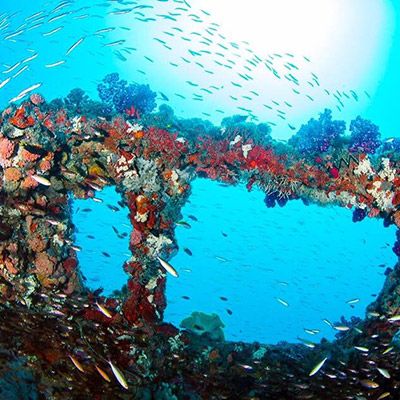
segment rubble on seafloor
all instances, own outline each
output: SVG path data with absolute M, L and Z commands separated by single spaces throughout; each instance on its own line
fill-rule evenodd
M 168 260 L 177 250 L 174 228 L 181 218 L 181 210 L 190 195 L 191 182 L 199 176 L 231 184 L 245 181 L 249 190 L 256 185 L 266 192 L 266 206 L 283 205 L 289 200 L 297 199 L 322 205 L 332 204 L 355 209 L 353 220 L 357 221 L 367 216 L 383 219 L 384 224 L 400 226 L 400 185 L 398 153 L 392 149 L 372 155 L 362 151 L 361 120 L 356 123 L 357 136 L 348 147 L 332 153 L 302 157 L 291 145 L 272 141 L 262 143 L 245 134 L 243 125 L 221 129 L 221 135 L 199 135 L 161 125 L 158 114 L 141 116 L 136 112 L 106 116 L 86 115 L 70 109 L 50 107 L 40 95 L 33 95 L 19 106 L 11 106 L 2 112 L 0 122 L 0 294 L 0 398 L 11 398 L 7 393 L 21 393 L 18 398 L 49 399 L 367 399 L 399 398 L 400 394 L 399 356 L 396 335 L 400 325 L 400 264 L 388 272 L 384 287 L 375 302 L 368 307 L 366 318 L 342 330 L 334 342 L 322 341 L 311 346 L 283 343 L 274 346 L 224 341 L 222 335 L 200 335 L 163 323 L 166 277 L 156 257 Z M 128 206 L 132 232 L 130 238 L 131 257 L 123 267 L 130 276 L 126 296 L 106 298 L 90 291 L 84 285 L 79 272 L 71 218 L 71 198 L 96 198 L 96 191 L 113 184 Z M 400 237 L 399 233 L 392 250 L 400 256 Z M 376 145 L 364 148 L 376 150 Z

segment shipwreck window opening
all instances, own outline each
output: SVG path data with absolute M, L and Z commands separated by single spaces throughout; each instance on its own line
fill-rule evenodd
M 74 244 L 76 248 L 80 271 L 83 277 L 85 286 L 92 290 L 103 288 L 102 295 L 109 296 L 117 296 L 122 295 L 129 276 L 123 271 L 123 264 L 130 257 L 129 246 L 129 237 L 131 229 L 128 216 L 129 210 L 123 206 L 121 195 L 112 187 L 107 187 L 96 193 L 96 200 L 90 199 L 74 199 L 72 209 L 72 220 L 75 227 L 75 237 Z
M 179 279 L 167 278 L 167 305 L 163 320 L 179 326 L 182 320 L 197 311 L 217 314 L 225 325 L 224 332 L 226 340 L 267 343 L 311 341 L 317 343 L 324 337 L 331 341 L 339 331 L 329 326 L 327 321 L 337 325 L 350 324 L 352 317 L 365 319 L 366 308 L 376 297 L 382 288 L 386 269 L 394 266 L 397 260 L 391 249 L 395 235 L 394 227 L 384 228 L 381 220 L 368 218 L 358 223 L 352 223 L 352 210 L 338 207 L 305 206 L 300 200 L 290 201 L 283 207 L 267 208 L 264 203 L 265 195 L 258 189 L 248 192 L 244 185 L 230 186 L 203 179 L 197 179 L 193 184 L 192 196 L 182 211 L 184 219 L 190 224 L 191 228 L 184 224 L 178 225 L 176 230 L 179 252 L 170 262 L 181 272 Z

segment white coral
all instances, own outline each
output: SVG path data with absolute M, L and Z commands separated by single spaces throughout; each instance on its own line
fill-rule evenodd
M 149 256 L 154 258 L 163 251 L 164 248 L 167 247 L 172 244 L 172 240 L 167 237 L 168 236 L 162 235 L 156 236 L 152 234 L 149 234 L 146 240 L 147 247 L 149 248 Z
M 158 169 L 154 161 L 141 158 L 137 158 L 135 161 L 134 166 L 131 166 L 129 171 L 124 174 L 123 184 L 127 190 L 135 192 L 143 191 L 148 193 L 159 192 L 161 188 L 161 183 Z M 134 170 L 133 167 L 137 167 Z
M 147 221 L 149 213 L 148 211 L 144 213 L 143 214 L 138 212 L 136 214 L 134 218 L 137 222 L 143 223 Z
M 126 121 L 126 122 L 128 126 L 127 133 L 135 133 L 139 132 L 143 130 L 143 126 L 137 123 L 136 123 L 132 125 L 129 121 Z
M 171 174 L 171 178 L 170 178 L 172 182 L 175 187 L 179 186 L 179 176 L 177 172 L 175 171 L 177 170 L 173 170 Z
M 380 178 L 388 181 L 392 183 L 395 178 L 396 174 L 396 170 L 390 167 L 390 160 L 387 158 L 383 158 L 382 161 L 382 167 L 379 173 Z
M 358 176 L 362 175 L 366 175 L 369 176 L 375 173 L 373 169 L 370 161 L 368 157 L 365 157 L 364 159 L 360 161 L 358 165 L 354 170 L 354 174 Z
M 240 135 L 236 135 L 236 137 L 228 144 L 231 146 L 233 146 L 242 140 L 242 136 Z
M 243 155 L 246 159 L 247 158 L 249 151 L 252 149 L 252 145 L 250 144 L 245 144 L 247 145 L 242 145 L 242 149 Z
M 385 211 L 392 209 L 393 207 L 392 201 L 394 194 L 391 190 L 383 190 L 382 185 L 382 181 L 375 181 L 373 184 L 371 189 L 367 190 L 374 198 L 375 201 L 378 207 L 382 210 L 387 210 Z
M 267 351 L 267 348 L 261 346 L 258 350 L 253 353 L 253 359 L 257 360 L 261 360 L 263 358 Z

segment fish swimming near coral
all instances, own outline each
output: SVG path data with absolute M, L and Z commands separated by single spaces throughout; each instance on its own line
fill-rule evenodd
M 323 366 L 327 360 L 328 358 L 326 357 L 314 367 L 309 374 L 310 377 L 318 373 L 318 372 Z
M 82 365 L 74 356 L 70 355 L 69 356 L 69 357 L 71 361 L 77 369 L 83 373 L 84 371 L 85 373 L 84 369 Z
M 112 382 L 111 381 L 109 377 L 106 372 L 99 367 L 100 366 L 95 365 L 95 367 L 98 372 L 103 379 L 108 382 Z
M 128 385 L 126 380 L 124 376 L 120 370 L 110 361 L 108 361 L 114 375 L 119 383 L 123 388 L 127 390 L 128 389 Z
M 163 268 L 174 277 L 178 277 L 179 275 L 178 273 L 172 265 L 166 261 L 159 257 L 157 257 L 158 260 Z
M 32 177 L 34 180 L 42 185 L 46 186 L 50 186 L 51 184 L 51 182 L 46 178 L 42 176 L 38 175 L 32 175 Z

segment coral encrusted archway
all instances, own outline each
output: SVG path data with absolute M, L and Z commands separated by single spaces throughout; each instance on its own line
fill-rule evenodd
M 5 305 L 22 304 L 39 309 L 43 306 L 40 299 L 57 294 L 60 298 L 83 299 L 93 305 L 97 299 L 83 287 L 79 274 L 74 246 L 69 195 L 79 198 L 96 198 L 96 192 L 108 185 L 115 185 L 129 208 L 132 227 L 130 242 L 131 258 L 123 267 L 130 276 L 127 296 L 121 305 L 117 299 L 101 299 L 112 314 L 111 320 L 90 305 L 81 311 L 80 317 L 97 323 L 120 324 L 157 330 L 161 323 L 165 304 L 165 271 L 161 268 L 156 256 L 168 260 L 177 249 L 174 228 L 181 217 L 180 211 L 190 194 L 190 182 L 198 175 L 230 184 L 246 181 L 248 189 L 257 184 L 266 194 L 266 204 L 271 207 L 277 202 L 282 205 L 290 199 L 302 199 L 305 203 L 330 204 L 355 208 L 355 219 L 368 215 L 381 218 L 387 223 L 400 224 L 400 184 L 398 162 L 387 155 L 372 162 L 366 154 L 342 153 L 339 162 L 323 155 L 311 162 L 301 158 L 288 146 L 281 143 L 259 144 L 235 132 L 217 137 L 194 137 L 184 131 L 172 133 L 137 119 L 118 116 L 108 120 L 102 117 L 92 118 L 82 115 L 68 116 L 67 111 L 50 109 L 40 96 L 35 95 L 18 107 L 10 107 L 2 113 L 0 124 L 1 203 L 0 208 L 0 284 L 1 302 Z M 383 291 L 369 310 L 380 317 L 365 320 L 362 337 L 367 338 L 374 332 L 383 332 L 389 337 L 397 328 L 388 318 L 400 312 L 399 292 L 400 288 L 399 269 L 397 265 L 388 276 Z M 355 341 L 350 334 L 342 338 L 343 343 Z M 395 242 L 394 251 L 400 255 L 400 244 Z

